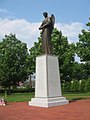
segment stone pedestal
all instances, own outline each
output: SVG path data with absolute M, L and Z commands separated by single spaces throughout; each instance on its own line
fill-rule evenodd
M 59 71 L 58 57 L 51 55 L 43 55 L 36 58 L 36 76 L 35 91 L 35 98 L 32 98 L 30 102 L 29 103 L 30 106 L 35 106 L 44 107 L 48 108 L 47 107 L 57 106 L 67 104 L 69 103 L 68 100 L 67 101 L 65 97 L 62 97 L 61 88 L 60 78 Z

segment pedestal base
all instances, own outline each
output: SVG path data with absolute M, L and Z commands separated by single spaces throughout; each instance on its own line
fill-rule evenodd
M 60 74 L 59 70 L 58 57 L 51 55 L 43 55 L 36 58 L 36 74 L 35 89 L 35 98 L 32 98 L 30 103 L 29 101 L 29 105 L 32 106 L 47 107 L 45 108 L 49 107 L 62 105 L 70 103 L 68 101 L 68 99 L 67 101 L 65 97 L 60 97 L 62 96 L 61 89 L 60 75 L 59 72 Z
M 29 106 L 35 106 L 48 108 L 49 107 L 57 106 L 64 105 L 69 103 L 68 99 L 67 101 L 65 97 L 57 97 L 55 98 L 32 98 L 30 102 L 29 101 Z

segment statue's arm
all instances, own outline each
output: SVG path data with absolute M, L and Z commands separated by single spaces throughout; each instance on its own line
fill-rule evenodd
M 51 22 L 50 18 L 48 18 L 48 20 L 44 25 L 43 22 L 39 29 L 41 30 L 42 29 L 48 26 Z

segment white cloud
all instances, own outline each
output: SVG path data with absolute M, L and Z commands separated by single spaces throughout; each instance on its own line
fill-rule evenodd
M 28 47 L 30 48 L 33 44 L 34 42 L 38 40 L 39 32 L 38 28 L 39 28 L 40 23 L 31 23 L 23 19 L 17 19 L 13 20 L 7 19 L 0 19 L 0 38 L 2 38 L 6 35 L 5 34 L 9 35 L 8 34 L 12 33 L 16 34 L 16 37 L 26 43 L 27 43 Z
M 38 40 L 38 38 L 40 35 L 40 31 L 38 29 L 40 25 L 40 23 L 33 23 L 26 21 L 28 20 L 22 19 L 0 19 L 0 39 L 4 38 L 5 34 L 15 33 L 17 38 L 21 40 L 26 43 L 27 43 L 28 47 L 28 48 L 32 47 L 33 43 Z M 54 26 L 58 28 L 58 30 L 61 30 L 64 36 L 68 37 L 70 43 L 73 42 L 77 42 L 78 38 L 78 34 L 82 31 L 80 30 L 83 29 L 83 24 L 78 22 L 74 22 L 76 23 L 66 24 L 62 23 L 58 23 Z
M 58 29 L 62 31 L 63 35 L 65 35 L 68 39 L 69 43 L 73 43 L 72 42 L 76 43 L 78 40 L 78 36 L 80 32 L 81 34 L 81 30 L 85 27 L 84 26 L 82 23 L 78 22 L 73 22 L 69 24 L 61 23 L 57 23 L 56 26 Z

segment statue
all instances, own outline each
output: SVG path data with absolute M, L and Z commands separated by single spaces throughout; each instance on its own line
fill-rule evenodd
M 42 38 L 42 46 L 43 54 L 52 54 L 52 50 L 51 41 L 51 37 L 52 31 L 54 27 L 55 22 L 55 18 L 53 14 L 49 17 L 48 18 L 48 13 L 46 12 L 44 12 L 43 15 L 45 18 L 42 22 L 41 26 L 40 26 L 39 30 L 42 30 L 41 36 Z

